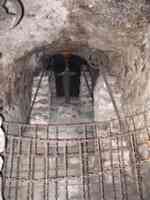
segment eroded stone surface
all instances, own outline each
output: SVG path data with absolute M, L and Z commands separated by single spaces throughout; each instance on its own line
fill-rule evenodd
M 14 68 L 16 60 L 24 55 L 28 61 L 31 54 L 26 53 L 31 51 L 37 47 L 46 46 L 51 49 L 59 46 L 59 48 L 63 49 L 67 47 L 67 42 L 61 43 L 61 40 L 67 41 L 70 40 L 70 44 L 83 43 L 90 47 L 103 50 L 108 56 L 110 60 L 110 67 L 115 66 L 118 79 L 118 85 L 121 89 L 122 101 L 125 106 L 134 107 L 139 107 L 143 109 L 143 105 L 148 101 L 149 91 L 149 43 L 149 4 L 143 0 L 133 1 L 110 1 L 112 0 L 94 1 L 89 0 L 83 1 L 58 0 L 48 1 L 29 1 L 23 1 L 25 12 L 23 19 L 17 27 L 8 32 L 0 33 L 0 37 L 1 41 L 0 50 L 2 54 L 0 61 L 0 69 L 3 75 L 0 78 L 2 91 L 1 91 L 3 98 L 9 100 L 6 104 L 13 103 L 16 93 L 14 92 L 10 95 L 8 80 L 11 76 L 11 90 L 16 87 L 15 83 L 17 79 L 16 74 L 19 69 Z M 20 68 L 25 68 L 31 64 L 31 69 L 33 66 L 35 61 L 29 62 L 19 64 Z
M 149 81 L 150 46 L 149 21 L 149 4 L 142 0 L 119 1 L 115 0 L 81 0 L 72 1 L 68 0 L 44 0 L 46 1 L 31 0 L 30 3 L 26 0 L 23 1 L 25 12 L 24 18 L 18 26 L 10 31 L 0 32 L 0 52 L 2 52 L 0 60 L 0 92 L 1 98 L 4 102 L 4 112 L 8 120 L 20 121 L 25 121 L 29 111 L 29 107 L 31 100 L 31 91 L 33 75 L 35 68 L 40 68 L 40 56 L 36 56 L 36 50 L 40 53 L 45 48 L 47 52 L 52 52 L 51 50 L 57 48 L 62 50 L 68 47 L 68 40 L 70 47 L 78 43 L 77 51 L 86 58 L 88 53 L 91 49 L 98 49 L 105 53 L 109 60 L 108 65 L 109 65 L 108 82 L 110 82 L 115 99 L 120 112 L 125 111 L 125 114 L 134 111 L 146 109 L 149 104 L 149 96 L 150 92 Z M 101 79 L 101 74 L 96 82 L 95 93 L 95 112 L 96 120 L 103 120 L 112 116 L 116 116 L 111 100 L 108 94 L 104 83 Z M 82 49 L 83 44 L 87 44 L 85 48 L 87 52 Z M 101 66 L 106 64 L 99 60 Z M 140 124 L 139 119 L 135 124 Z M 105 92 L 103 97 L 102 90 Z

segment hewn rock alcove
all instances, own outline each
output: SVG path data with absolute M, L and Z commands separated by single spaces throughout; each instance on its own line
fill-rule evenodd
M 150 188 L 149 179 L 150 140 L 149 121 L 150 89 L 149 85 L 150 67 L 150 36 L 149 32 L 150 26 L 150 3 L 145 0 L 130 0 L 126 1 L 112 0 L 30 0 L 13 1 L 7 0 L 6 5 L 0 4 L 0 111 L 5 119 L 1 127 L 2 134 L 4 130 L 8 142 L 5 149 L 0 152 L 2 161 L 4 157 L 2 193 L 6 200 L 38 200 L 74 200 L 111 200 L 130 199 L 148 200 Z M 65 70 L 69 70 L 69 76 L 64 77 Z M 67 80 L 70 84 L 65 87 Z

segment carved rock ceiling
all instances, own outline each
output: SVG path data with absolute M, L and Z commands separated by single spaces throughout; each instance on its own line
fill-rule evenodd
M 24 7 L 24 14 L 22 20 L 15 28 L 6 31 L 6 26 L 9 26 L 1 20 L 0 29 L 0 50 L 3 55 L 0 62 L 5 65 L 12 62 L 16 58 L 23 56 L 25 52 L 33 50 L 33 48 L 46 45 L 58 40 L 59 38 L 64 36 L 73 41 L 85 41 L 90 47 L 105 50 L 121 51 L 128 47 L 129 44 L 142 45 L 148 28 L 149 15 L 148 10 L 149 5 L 145 4 L 145 0 L 128 0 L 124 1 L 114 0 L 64 0 L 21 0 Z M 15 2 L 16 0 L 11 1 Z
M 2 20 L 3 16 L 0 15 L 0 70 L 8 73 L 15 60 L 22 57 L 37 48 L 47 46 L 51 48 L 59 47 L 63 49 L 68 47 L 66 42 L 61 42 L 70 40 L 73 45 L 82 43 L 88 47 L 106 51 L 110 59 L 111 66 L 118 76 L 119 81 L 119 85 L 124 95 L 124 101 L 129 102 L 133 102 L 140 101 L 139 98 L 147 99 L 150 93 L 149 85 L 150 47 L 150 28 L 149 24 L 150 20 L 150 2 L 146 0 L 67 0 L 21 0 L 24 8 L 24 13 L 22 18 L 18 25 L 11 29 L 9 29 L 11 17 L 14 20 L 16 16 L 14 15 L 9 18 L 9 20 Z M 7 0 L 8 6 L 15 14 L 16 12 L 15 2 L 18 0 Z M 4 82 L 1 75 L 0 82 Z M 0 9 L 4 10 L 1 5 Z

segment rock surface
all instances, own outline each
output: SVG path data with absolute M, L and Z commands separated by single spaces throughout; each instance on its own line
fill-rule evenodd
M 0 84 L 1 98 L 3 99 L 5 107 L 15 104 L 16 100 L 16 92 L 17 88 L 16 83 L 20 88 L 21 82 L 21 72 L 27 70 L 29 74 L 35 66 L 34 52 L 45 48 L 51 52 L 62 51 L 66 48 L 71 48 L 82 54 L 83 45 L 86 49 L 93 48 L 102 50 L 108 56 L 110 68 L 113 73 L 115 73 L 122 98 L 121 103 L 131 111 L 131 107 L 134 110 L 144 109 L 147 105 L 149 93 L 149 64 L 150 60 L 149 51 L 150 46 L 149 23 L 150 19 L 149 10 L 150 4 L 143 0 L 137 0 L 136 2 L 133 0 L 124 1 L 112 0 L 88 0 L 84 1 L 62 0 L 50 0 L 40 1 L 36 0 L 28 2 L 28 0 L 23 0 L 24 10 L 24 15 L 22 20 L 18 26 L 11 30 L 5 32 L 1 27 L 0 36 L 1 43 L 0 46 L 0 69 L 1 73 L 0 80 Z M 21 90 L 17 92 L 21 93 Z
M 41 58 L 46 54 L 53 54 L 56 52 L 62 52 L 66 49 L 73 51 L 77 54 L 83 56 L 94 67 L 99 68 L 99 73 L 95 79 L 95 88 L 94 92 L 95 108 L 95 119 L 99 121 L 116 116 L 112 103 L 105 84 L 102 78 L 101 70 L 107 69 L 107 76 L 118 108 L 120 112 L 126 114 L 149 108 L 150 82 L 149 84 L 150 66 L 150 12 L 149 14 L 150 5 L 149 1 L 141 0 L 85 0 L 22 0 L 24 7 L 24 15 L 20 24 L 13 29 L 6 31 L 6 27 L 0 26 L 0 105 L 3 109 L 5 116 L 7 120 L 20 121 L 26 122 L 29 113 L 34 74 L 47 64 L 41 62 Z M 146 180 L 145 192 L 147 200 L 149 197 L 149 181 Z M 144 178 L 148 177 L 149 171 L 149 166 L 144 166 Z M 147 153 L 144 146 L 144 150 L 139 148 L 140 154 Z M 77 160 L 70 160 L 71 165 L 76 165 Z M 70 188 L 76 191 L 72 193 L 78 194 L 79 188 Z M 135 124 L 140 125 L 141 120 L 138 119 Z M 70 199 L 81 199 L 74 196 Z M 66 111 L 72 113 L 72 108 Z M 11 132 L 16 132 L 15 126 Z M 78 113 L 76 112 L 73 114 L 78 117 Z M 64 111 L 65 107 L 59 107 Z M 107 188 L 111 190 L 109 183 Z M 128 163 L 128 154 L 126 158 Z M 108 192 L 108 195 L 113 193 Z

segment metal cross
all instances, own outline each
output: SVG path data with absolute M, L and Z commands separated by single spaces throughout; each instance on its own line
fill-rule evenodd
M 71 76 L 75 75 L 76 73 L 75 72 L 71 72 L 69 69 L 68 65 L 67 63 L 65 70 L 62 72 L 58 74 L 58 76 L 62 76 L 63 88 L 64 89 L 65 101 L 66 103 L 70 103 L 70 84 Z

